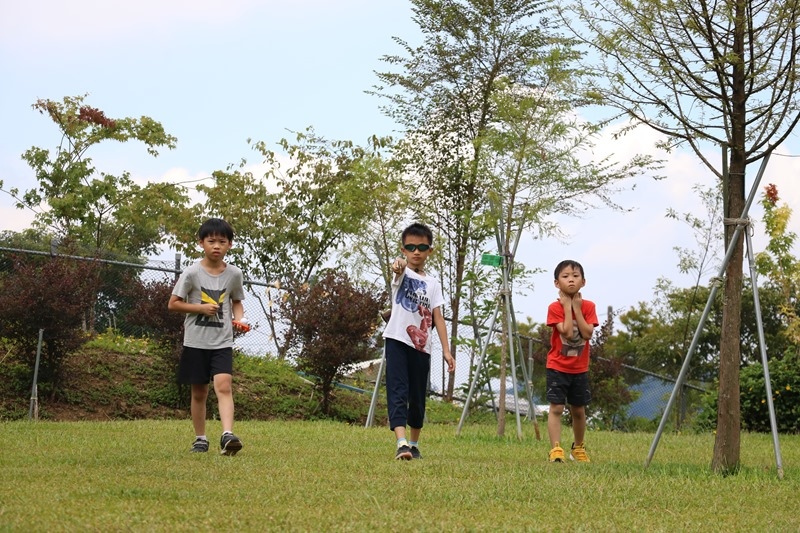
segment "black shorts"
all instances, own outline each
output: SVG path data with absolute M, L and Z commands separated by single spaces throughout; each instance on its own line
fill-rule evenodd
M 232 374 L 232 362 L 233 352 L 232 348 L 208 349 L 203 349 L 184 346 L 180 359 L 178 371 L 178 384 L 208 384 L 215 374 Z
M 556 405 L 563 405 L 567 404 L 578 407 L 588 405 L 591 400 L 591 394 L 589 388 L 588 372 L 576 374 L 570 374 L 547 368 L 546 371 L 546 377 L 547 391 L 546 398 L 549 403 Z

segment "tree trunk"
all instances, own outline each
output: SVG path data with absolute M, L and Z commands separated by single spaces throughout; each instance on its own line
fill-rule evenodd
M 734 244 L 734 250 L 726 269 L 723 303 L 723 314 L 720 347 L 720 361 L 717 430 L 711 467 L 714 472 L 727 474 L 738 471 L 740 456 L 740 386 L 739 382 L 741 329 L 741 297 L 743 270 L 743 235 L 739 232 L 739 237 Z M 732 106 L 731 127 L 731 157 L 728 181 L 728 203 L 724 217 L 738 219 L 743 212 L 745 201 L 745 156 L 746 82 L 743 61 L 733 62 L 731 102 Z M 745 13 L 743 3 L 738 3 L 736 9 L 733 52 L 740 58 L 744 57 Z M 726 231 L 726 251 L 729 244 L 727 240 L 732 231 Z
M 460 232 L 459 240 L 456 252 L 456 262 L 455 291 L 451 298 L 452 322 L 449 342 L 452 357 L 457 361 L 457 346 L 454 341 L 458 338 L 458 329 L 460 317 L 461 294 L 463 283 L 467 243 L 467 231 Z M 448 381 L 445 401 L 451 402 L 454 390 L 455 372 L 448 374 Z
M 507 326 L 507 317 L 505 312 L 503 312 L 500 326 L 501 330 L 501 344 L 499 397 L 497 417 L 497 435 L 502 438 L 505 434 L 506 414 L 506 391 L 508 351 Z M 501 304 L 505 307 L 505 301 L 500 299 Z

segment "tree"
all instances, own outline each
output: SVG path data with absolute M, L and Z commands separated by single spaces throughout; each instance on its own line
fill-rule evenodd
M 443 0 L 412 0 L 413 17 L 424 37 L 424 45 L 415 48 L 395 36 L 405 55 L 384 56 L 382 61 L 399 67 L 400 71 L 376 73 L 383 86 L 376 87 L 375 93 L 390 99 L 385 111 L 407 130 L 406 137 L 398 146 L 399 157 L 406 162 L 410 174 L 419 177 L 420 187 L 418 216 L 424 221 L 431 220 L 439 231 L 438 248 L 447 259 L 448 268 L 440 271 L 445 286 L 449 286 L 450 308 L 452 314 L 451 343 L 457 351 L 456 339 L 468 250 L 483 243 L 493 232 L 480 223 L 479 213 L 486 200 L 486 189 L 481 182 L 478 168 L 482 147 L 482 138 L 493 118 L 494 112 L 492 98 L 496 83 L 505 78 L 509 84 L 524 83 L 528 80 L 527 60 L 535 57 L 545 40 L 539 31 L 529 25 L 530 18 L 542 9 L 542 0 L 523 0 L 498 2 Z M 452 397 L 454 379 L 450 375 L 446 396 Z
M 350 239 L 361 235 L 374 214 L 373 195 L 381 176 L 373 172 L 371 164 L 389 140 L 373 137 L 365 148 L 348 141 L 326 140 L 310 128 L 305 132 L 297 133 L 295 143 L 283 138 L 278 144 L 289 159 L 289 165 L 264 142 L 253 142 L 253 148 L 263 157 L 266 168 L 263 177 L 256 177 L 251 172 L 230 168 L 212 173 L 213 183 L 196 187 L 205 195 L 204 203 L 193 206 L 195 214 L 219 216 L 230 222 L 236 230 L 231 259 L 252 277 L 271 282 L 267 317 L 273 338 L 283 337 L 284 342 L 279 344 L 279 357 L 285 357 L 293 321 L 291 316 L 285 316 L 286 328 L 280 326 L 272 304 L 283 298 L 292 298 L 332 259 L 335 251 Z M 188 237 L 181 249 L 191 256 L 198 253 Z
M 74 242 L 88 248 L 93 252 L 117 252 L 137 257 L 155 252 L 179 219 L 187 199 L 184 188 L 173 184 L 149 184 L 143 187 L 134 183 L 127 171 L 118 176 L 96 171 L 86 152 L 104 141 L 126 142 L 137 139 L 145 144 L 150 155 L 157 156 L 159 147 L 175 148 L 176 138 L 166 133 L 161 124 L 148 117 L 111 119 L 102 111 L 84 103 L 85 96 L 64 97 L 62 102 L 40 99 L 32 107 L 52 120 L 61 132 L 62 140 L 54 153 L 34 146 L 21 156 L 35 172 L 38 186 L 21 193 L 16 187 L 8 191 L 17 201 L 17 208 L 35 211 L 34 228 L 64 241 Z M 44 211 L 40 207 L 43 203 L 48 206 Z
M 368 286 L 356 287 L 346 274 L 340 271 L 329 270 L 322 273 L 319 279 L 299 290 L 295 297 L 285 301 L 286 305 L 294 308 L 289 313 L 294 317 L 295 333 L 292 339 L 292 347 L 296 352 L 298 367 L 318 378 L 322 397 L 322 411 L 327 415 L 330 411 L 334 382 L 356 363 L 372 358 L 376 346 L 374 334 L 377 328 L 378 311 L 387 296 Z
M 676 0 L 672 2 L 612 0 L 590 4 L 576 3 L 564 12 L 564 22 L 596 53 L 589 56 L 602 76 L 596 89 L 605 103 L 631 119 L 631 128 L 643 123 L 666 136 L 661 146 L 668 149 L 686 144 L 723 183 L 724 216 L 730 220 L 741 216 L 745 202 L 745 173 L 748 165 L 757 162 L 789 136 L 800 118 L 800 96 L 797 91 L 800 50 L 798 32 L 800 9 L 797 0 L 725 0 L 715 1 Z M 743 244 L 739 238 L 726 269 L 722 331 L 720 346 L 719 413 L 712 463 L 714 472 L 727 473 L 738 471 L 740 458 L 739 345 L 741 304 Z M 724 172 L 708 158 L 704 149 L 711 145 L 730 153 L 729 172 Z M 726 226 L 725 238 L 726 250 L 733 233 L 731 226 Z
M 768 276 L 768 286 L 774 288 L 778 293 L 780 298 L 776 314 L 768 315 L 767 318 L 779 318 L 781 322 L 781 334 L 792 347 L 795 353 L 800 345 L 800 314 L 798 310 L 800 299 L 798 295 L 800 283 L 800 262 L 792 253 L 792 249 L 797 239 L 797 235 L 787 229 L 793 210 L 786 204 L 779 204 L 779 197 L 777 187 L 771 183 L 765 189 L 761 203 L 765 213 L 764 219 L 765 227 L 769 240 L 766 250 L 758 254 L 755 259 L 758 273 Z M 785 351 L 771 352 L 773 357 L 785 356 Z
M 556 36 L 547 25 L 548 3 L 543 0 L 412 0 L 414 17 L 423 35 L 424 43 L 417 48 L 395 37 L 404 54 L 384 56 L 385 63 L 398 67 L 399 72 L 381 72 L 377 75 L 382 84 L 374 93 L 389 99 L 385 111 L 405 128 L 406 137 L 397 144 L 397 156 L 419 183 L 417 217 L 433 223 L 440 233 L 436 247 L 444 252 L 436 262 L 447 290 L 452 317 L 451 344 L 457 349 L 457 327 L 468 288 L 465 284 L 472 261 L 495 235 L 499 218 L 492 214 L 490 191 L 497 190 L 495 181 L 524 176 L 525 183 L 540 179 L 546 213 L 531 205 L 520 231 L 534 224 L 538 230 L 546 229 L 545 216 L 558 211 L 558 199 L 572 196 L 572 192 L 553 192 L 576 167 L 570 165 L 562 171 L 552 172 L 576 154 L 568 152 L 572 141 L 590 136 L 589 130 L 580 132 L 562 119 L 567 112 L 587 101 L 584 96 L 563 92 L 580 75 L 568 66 L 573 59 L 569 42 Z M 582 180 L 583 192 L 603 187 L 585 178 L 598 177 L 595 168 L 574 176 L 573 186 Z M 450 375 L 447 396 L 452 397 L 454 379 Z M 535 120 L 545 117 L 548 121 L 537 130 Z M 524 144 L 512 146 L 524 136 Z M 556 144 L 556 154 L 548 152 Z M 499 168 L 509 162 L 513 167 Z
M 593 337 L 591 343 L 592 370 L 589 374 L 592 397 L 592 402 L 587 415 L 596 416 L 606 428 L 613 429 L 622 421 L 626 414 L 626 407 L 635 400 L 638 393 L 633 393 L 625 382 L 623 374 L 623 358 L 606 351 L 606 344 L 613 331 L 614 315 L 611 311 L 598 331 Z
M 572 67 L 578 56 L 563 44 L 553 43 L 550 54 L 533 61 L 537 75 L 537 86 L 521 89 L 498 90 L 494 96 L 497 122 L 491 125 L 485 134 L 485 148 L 480 163 L 483 179 L 489 186 L 488 200 L 491 208 L 487 218 L 495 227 L 498 251 L 509 261 L 513 260 L 515 238 L 527 230 L 545 234 L 559 231 L 546 222 L 554 214 L 579 216 L 596 202 L 616 209 L 610 195 L 621 182 L 657 165 L 651 158 L 638 156 L 623 164 L 612 162 L 610 156 L 596 163 L 582 156 L 592 148 L 594 136 L 599 132 L 601 126 L 580 120 L 574 113 L 580 103 L 578 83 L 582 75 Z M 501 361 L 501 382 L 504 381 L 508 329 L 507 316 L 502 314 L 503 355 Z M 500 435 L 504 418 L 505 396 L 500 396 Z M 512 265 L 507 265 L 507 279 L 514 279 Z

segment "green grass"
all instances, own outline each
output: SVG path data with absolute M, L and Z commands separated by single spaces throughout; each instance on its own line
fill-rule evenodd
M 593 464 L 549 464 L 545 460 L 549 444 L 534 439 L 529 425 L 524 440 L 496 437 L 494 425 L 468 423 L 457 438 L 454 424 L 428 424 L 422 434 L 423 461 L 394 462 L 392 434 L 385 428 L 367 428 L 326 421 L 242 421 L 235 426 L 246 447 L 237 457 L 187 453 L 192 439 L 190 421 L 156 421 L 68 422 L 0 422 L 4 449 L 0 459 L 0 531 L 401 531 L 796 531 L 800 469 L 800 436 L 781 436 L 785 477 L 778 480 L 770 435 L 743 434 L 741 471 L 736 475 L 722 477 L 709 472 L 713 435 L 663 435 L 650 468 L 642 467 L 653 439 L 653 434 L 591 432 L 586 440 Z M 211 421 L 208 434 L 217 435 L 220 425 Z

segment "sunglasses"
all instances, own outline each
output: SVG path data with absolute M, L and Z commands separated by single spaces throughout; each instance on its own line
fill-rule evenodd
M 420 252 L 424 252 L 428 251 L 431 247 L 430 245 L 426 244 L 406 244 L 402 246 L 406 250 L 410 252 L 415 252 L 413 251 L 419 250 Z

